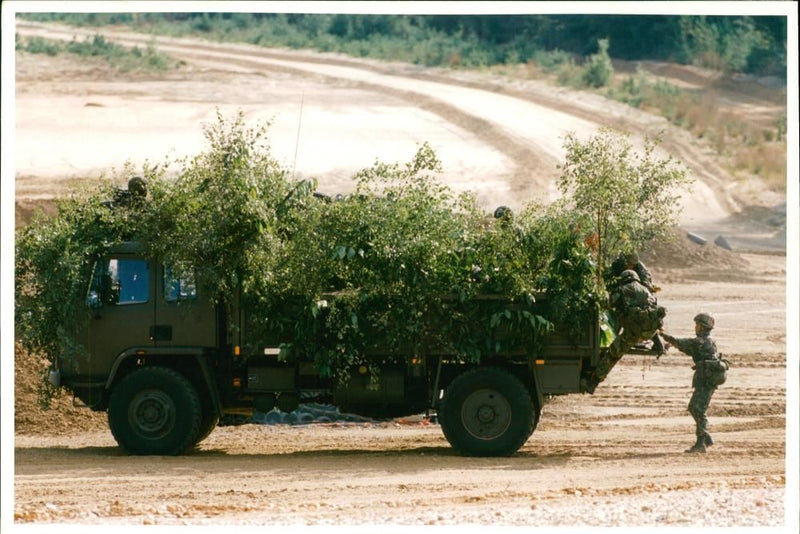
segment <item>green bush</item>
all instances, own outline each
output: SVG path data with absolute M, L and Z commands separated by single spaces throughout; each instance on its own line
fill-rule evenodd
M 584 68 L 582 79 L 583 84 L 588 87 L 598 88 L 607 86 L 613 77 L 614 71 L 608 52 L 609 42 L 607 39 L 599 39 L 598 44 L 599 51 L 589 57 L 588 61 Z
M 569 53 L 559 49 L 552 50 L 537 50 L 532 54 L 531 59 L 534 62 L 545 72 L 555 72 L 562 65 L 571 61 L 571 56 Z
M 556 72 L 556 83 L 560 85 L 580 89 L 584 87 L 583 82 L 583 78 L 584 70 L 571 59 L 569 59 L 559 66 Z
M 38 37 L 30 37 L 27 41 L 25 45 L 20 45 L 21 41 L 18 42 L 17 49 L 21 49 L 33 54 L 46 54 L 50 56 L 55 56 L 63 51 L 62 45 L 58 41 L 53 41 Z
M 129 71 L 138 69 L 165 70 L 175 67 L 178 63 L 165 54 L 157 50 L 154 42 L 149 43 L 144 51 L 137 47 L 129 48 L 107 41 L 103 35 L 98 34 L 90 38 L 81 40 L 75 39 L 67 43 L 36 37 L 32 37 L 26 40 L 18 38 L 16 44 L 16 49 L 36 54 L 42 53 L 53 56 L 66 52 L 82 57 L 98 57 L 104 59 L 110 65 L 122 71 Z
M 565 140 L 566 156 L 558 186 L 563 195 L 562 202 L 563 209 L 581 214 L 590 225 L 588 230 L 593 237 L 594 259 L 599 277 L 605 264 L 620 250 L 639 250 L 652 240 L 668 237 L 679 210 L 679 191 L 692 182 L 686 176 L 686 171 L 678 166 L 672 158 L 655 159 L 655 150 L 659 139 L 647 139 L 643 153 L 635 152 L 626 135 L 621 135 L 604 127 L 593 137 L 584 141 L 569 133 Z

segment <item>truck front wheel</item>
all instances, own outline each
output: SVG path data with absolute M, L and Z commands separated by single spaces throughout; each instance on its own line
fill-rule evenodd
M 201 418 L 201 406 L 197 392 L 189 380 L 177 371 L 162 367 L 144 367 L 133 372 L 127 376 L 114 388 L 109 401 L 108 418 L 111 431 L 118 444 L 131 454 L 144 455 L 177 455 L 183 453 L 194 444 L 199 433 Z
M 509 456 L 518 450 L 532 434 L 536 421 L 532 399 L 527 389 L 514 375 L 500 368 L 476 368 L 460 375 L 446 388 L 438 413 L 444 435 L 453 447 L 462 454 L 473 456 Z
M 194 443 L 196 445 L 206 439 L 217 426 L 219 422 L 219 417 L 213 407 L 204 405 L 202 409 L 202 415 L 197 437 Z

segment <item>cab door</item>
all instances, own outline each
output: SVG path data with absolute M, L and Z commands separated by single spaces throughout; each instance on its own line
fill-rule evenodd
M 156 347 L 216 347 L 217 337 L 217 327 L 215 306 L 207 296 L 198 291 L 193 268 L 189 265 L 158 263 L 155 305 L 155 320 L 152 335 Z
M 82 375 L 95 376 L 107 376 L 112 365 L 119 354 L 133 347 L 146 347 L 154 345 L 149 332 L 155 320 L 155 295 L 153 266 L 151 262 L 139 255 L 120 252 L 110 254 L 96 263 L 92 283 L 87 296 L 87 304 L 92 310 L 92 317 L 88 326 L 87 338 L 88 353 L 79 370 Z

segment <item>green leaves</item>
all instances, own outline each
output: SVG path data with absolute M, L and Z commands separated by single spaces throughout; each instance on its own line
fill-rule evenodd
M 112 210 L 107 202 L 120 192 L 109 186 L 80 192 L 60 202 L 55 217 L 42 217 L 18 232 L 16 266 L 17 325 L 26 345 L 53 358 L 85 350 L 73 341 L 89 314 L 84 302 L 94 259 L 120 240 L 140 240 L 146 253 L 176 265 L 193 265 L 198 288 L 224 306 L 237 291 L 247 315 L 245 329 L 253 346 L 281 346 L 280 359 L 313 361 L 323 373 L 344 380 L 354 365 L 374 369 L 377 363 L 440 350 L 474 363 L 503 352 L 530 353 L 554 324 L 569 324 L 578 330 L 606 298 L 601 279 L 597 278 L 600 250 L 612 251 L 619 236 L 638 244 L 658 230 L 652 225 L 666 223 L 674 205 L 667 190 L 684 178 L 668 161 L 656 161 L 650 144 L 642 157 L 634 155 L 628 143 L 605 132 L 588 142 L 567 138 L 568 155 L 560 185 L 567 200 L 550 208 L 530 203 L 519 215 L 493 219 L 479 209 L 473 195 L 455 193 L 436 179 L 441 166 L 432 149 L 424 143 L 406 164 L 378 162 L 356 174 L 354 193 L 333 199 L 316 195 L 314 180 L 293 181 L 270 154 L 265 127 L 248 128 L 241 113 L 229 120 L 218 113 L 217 122 L 204 127 L 208 148 L 195 157 L 176 162 L 175 178 L 166 178 L 166 167 L 142 169 L 149 186 L 147 201 Z M 120 178 L 130 177 L 135 171 L 126 166 Z M 544 292 L 548 295 L 538 303 L 532 296 Z
M 584 238 L 596 241 L 595 260 L 600 268 L 611 255 L 627 249 L 639 249 L 655 238 L 667 236 L 677 220 L 680 190 L 690 183 L 685 171 L 670 158 L 656 159 L 656 150 L 659 139 L 647 139 L 642 153 L 634 151 L 626 135 L 604 128 L 584 142 L 571 133 L 566 137 L 564 145 L 567 152 L 558 186 L 564 197 L 562 207 L 573 210 L 585 218 L 578 231 Z

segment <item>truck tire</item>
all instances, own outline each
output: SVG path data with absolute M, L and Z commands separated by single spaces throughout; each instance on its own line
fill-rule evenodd
M 204 382 L 197 383 L 204 380 L 202 377 L 194 377 L 194 383 L 200 400 L 201 414 L 198 434 L 194 442 L 195 446 L 205 440 L 218 425 L 220 418 L 213 401 L 212 396 Z
M 201 414 L 201 404 L 195 388 L 187 378 L 175 370 L 162 367 L 144 367 L 129 374 L 115 387 L 110 397 L 108 413 L 109 427 L 118 444 L 129 453 L 137 455 L 179 455 L 194 445 L 200 432 Z
M 207 438 L 219 423 L 219 417 L 212 407 L 210 410 L 203 407 L 201 419 L 198 432 L 198 436 L 195 440 L 194 445 L 197 445 Z
M 444 435 L 453 448 L 459 453 L 470 456 L 509 456 L 514 453 L 525 443 L 532 433 L 538 418 L 530 394 L 521 381 L 507 371 L 499 368 L 476 368 L 461 374 L 446 388 L 438 413 Z

